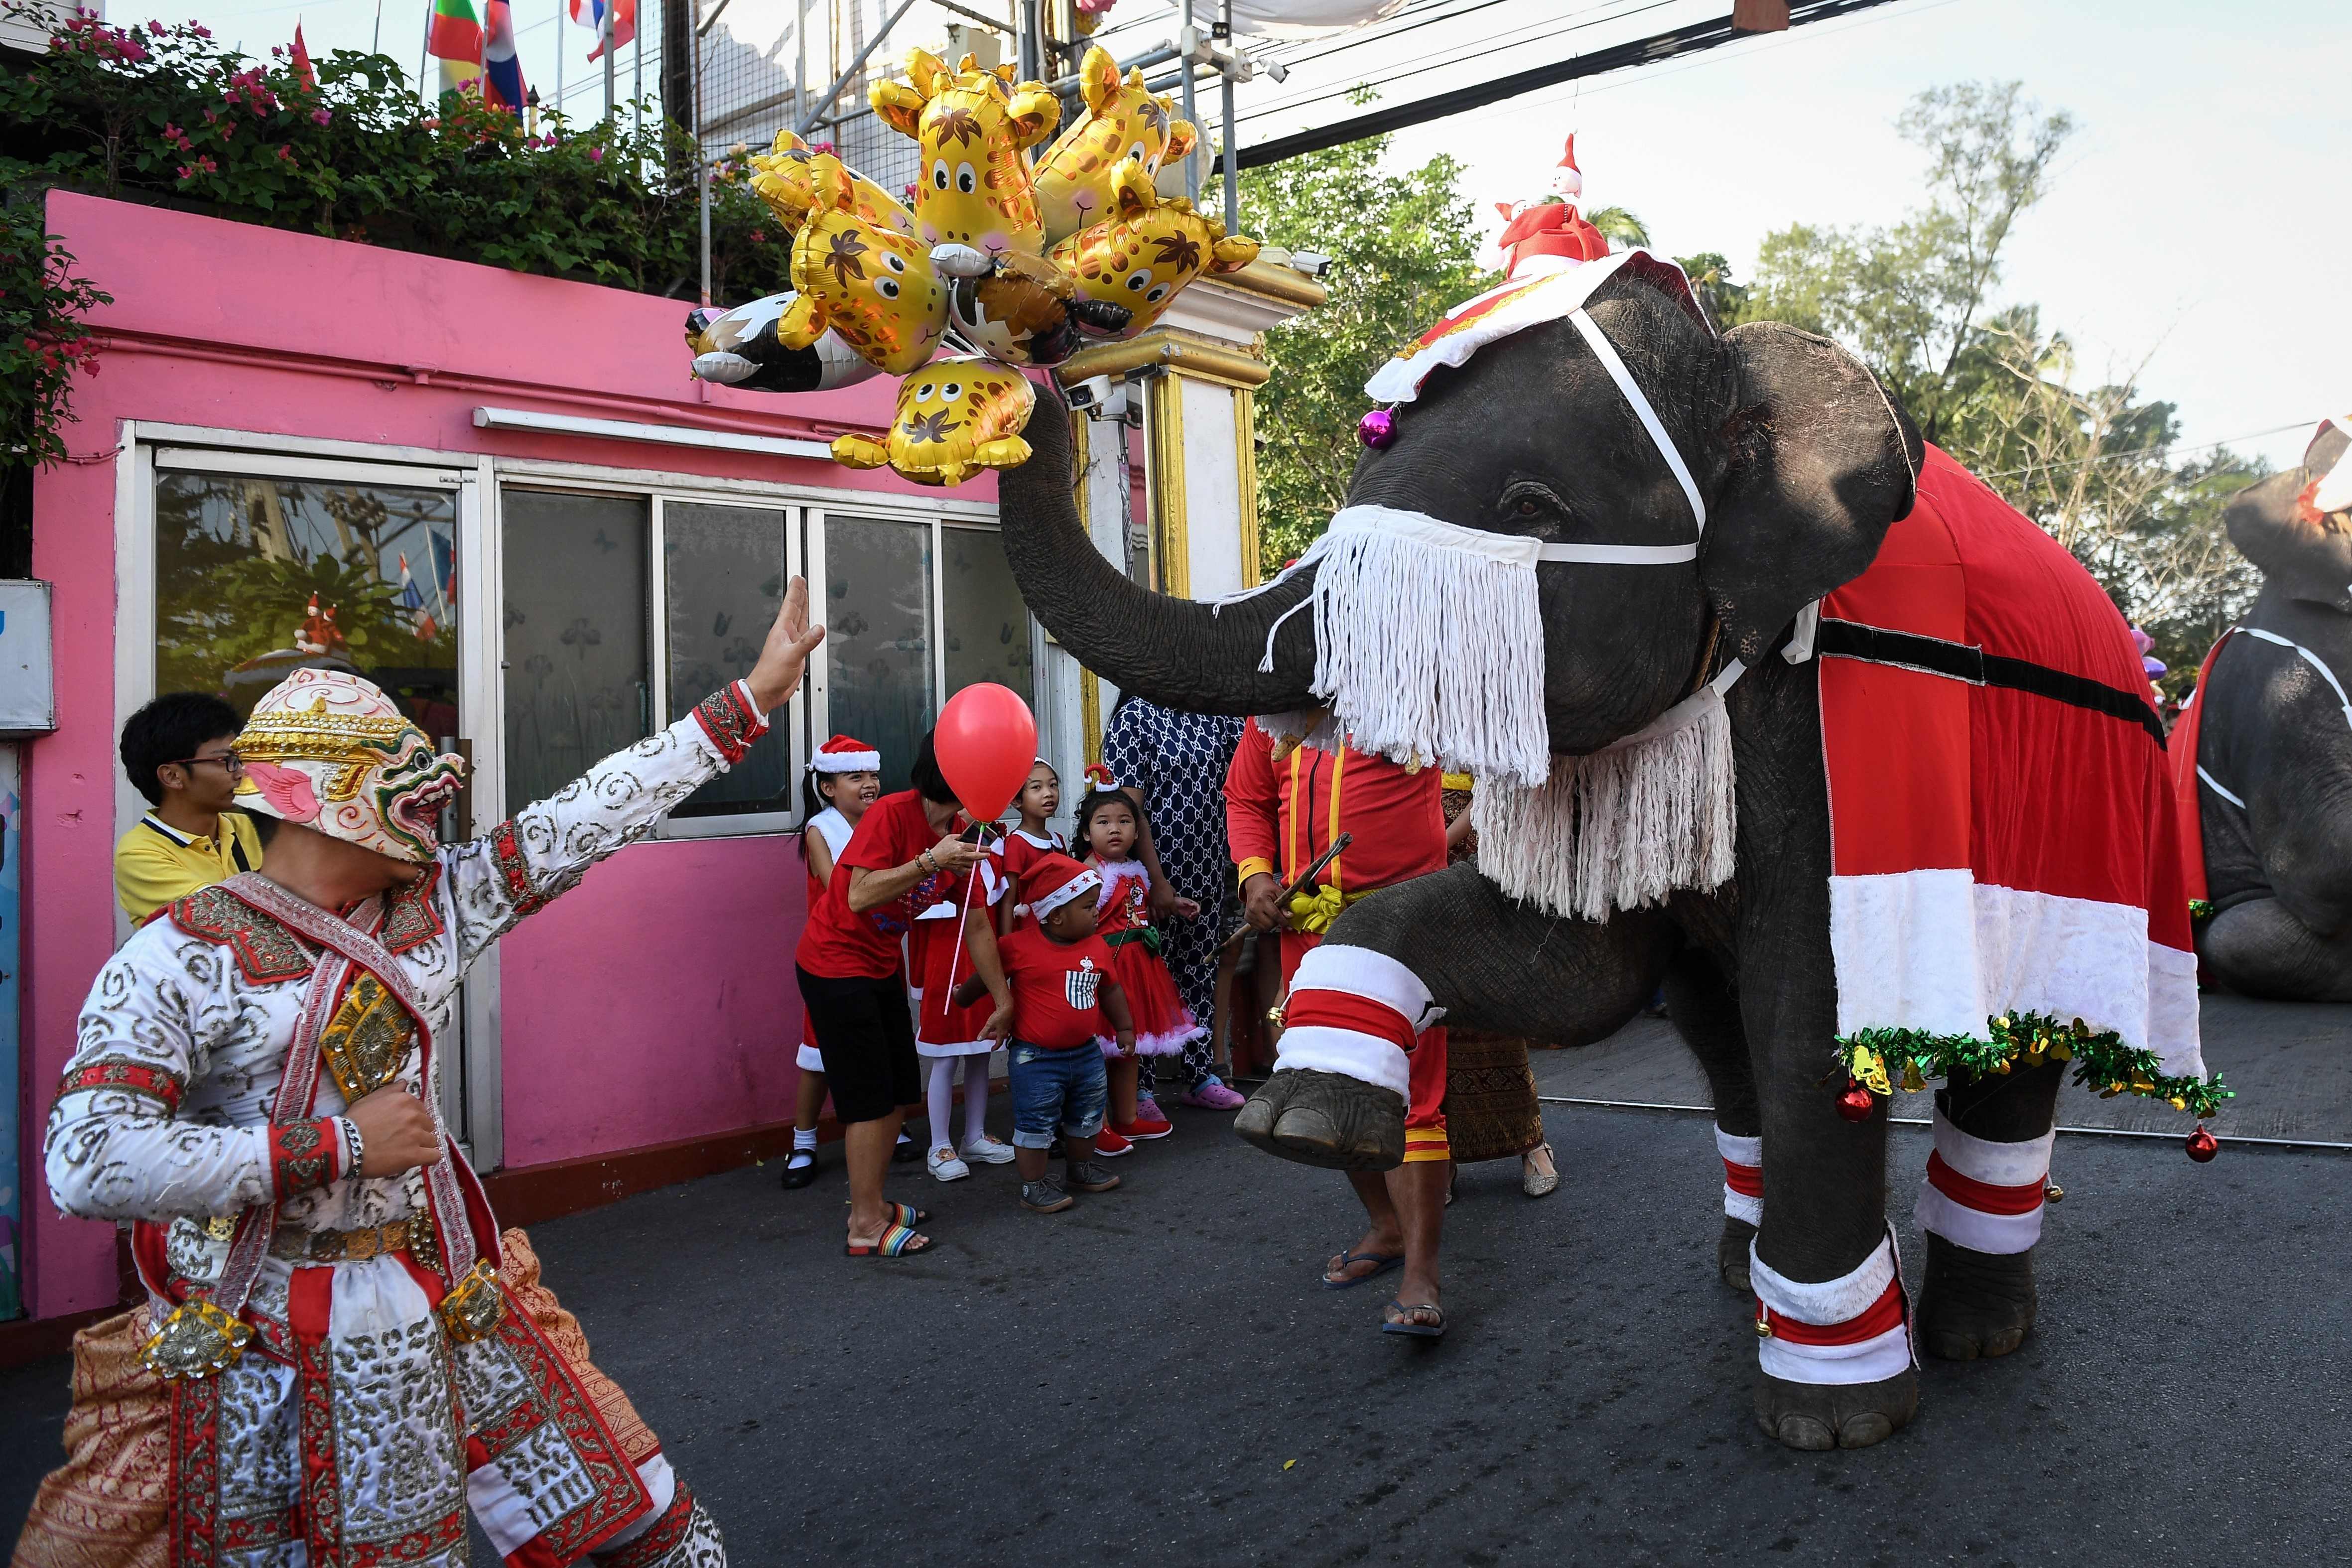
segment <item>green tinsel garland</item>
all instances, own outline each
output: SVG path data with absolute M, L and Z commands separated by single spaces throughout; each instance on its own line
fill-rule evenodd
M 2189 901 L 2189 917 L 2193 925 L 2200 925 L 2211 919 L 2214 913 L 2214 907 L 2210 900 L 2193 899 Z
M 1936 1035 L 1915 1029 L 1873 1028 L 1837 1039 L 1836 1059 L 1848 1076 L 1879 1094 L 1891 1093 L 1895 1080 L 1907 1089 L 1924 1089 L 1926 1080 L 1963 1070 L 1976 1077 L 2004 1075 L 2019 1064 L 2032 1068 L 2049 1061 L 2074 1060 L 2075 1083 L 2099 1089 L 2104 1096 L 2129 1092 L 2165 1101 L 2202 1120 L 2214 1114 L 2233 1093 L 2224 1087 L 2218 1071 L 2207 1079 L 2163 1075 L 2152 1051 L 2127 1047 L 2115 1031 L 2094 1033 L 2082 1019 L 2067 1024 L 2047 1015 L 2021 1013 L 1989 1018 L 1989 1038 Z

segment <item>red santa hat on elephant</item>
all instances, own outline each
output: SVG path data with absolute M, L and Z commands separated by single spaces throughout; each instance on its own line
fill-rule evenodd
M 1575 158 L 1573 133 L 1570 134 L 1562 158 L 1553 172 L 1550 194 L 1529 204 L 1496 204 L 1507 225 L 1496 241 L 1503 254 L 1507 274 L 1513 280 L 1529 279 L 1610 256 L 1609 240 L 1580 214 L 1572 200 L 1582 194 L 1581 174 Z

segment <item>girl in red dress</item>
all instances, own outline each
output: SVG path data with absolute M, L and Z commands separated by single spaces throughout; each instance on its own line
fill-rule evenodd
M 1128 1141 L 1161 1138 L 1173 1129 L 1154 1105 L 1146 1110 L 1139 1102 L 1139 1055 L 1175 1057 L 1204 1032 L 1185 1005 L 1160 954 L 1160 936 L 1151 924 L 1148 909 L 1149 872 L 1132 857 L 1141 831 L 1142 807 L 1098 764 L 1088 768 L 1088 788 L 1077 813 L 1075 851 L 1101 876 L 1097 931 L 1111 951 L 1116 976 L 1126 995 L 1134 1027 L 1136 1054 L 1122 1053 L 1112 1040 L 1103 1040 L 1109 1084 L 1110 1124 L 1097 1144 L 1097 1154 L 1124 1153 Z M 1180 897 L 1176 911 L 1185 919 L 1198 919 L 1198 904 Z
M 1029 871 L 1045 856 L 1067 851 L 1066 842 L 1047 826 L 1048 819 L 1058 813 L 1060 802 L 1058 773 L 1044 759 L 1038 758 L 1013 805 L 1021 816 L 1017 826 L 999 838 L 992 847 L 1000 875 L 1011 892 L 998 906 L 997 931 L 1007 935 L 1030 921 L 1026 904 L 1020 901 L 1019 890 Z
M 991 910 L 1007 893 L 992 859 L 963 874 L 938 873 L 919 881 L 908 900 L 916 913 L 908 931 L 909 989 L 920 1007 L 915 1046 L 926 1063 L 930 1144 L 926 1163 L 933 1177 L 945 1183 L 970 1175 L 970 1160 L 994 1164 L 1013 1161 L 1014 1149 L 985 1133 L 990 1058 L 997 1044 L 981 1034 L 993 1009 L 988 994 L 963 1007 L 953 1002 L 954 986 L 976 973 L 962 936 L 968 909 Z M 951 1136 L 954 1089 L 960 1076 L 964 1090 L 964 1129 L 960 1148 Z M 957 831 L 968 826 L 960 816 Z

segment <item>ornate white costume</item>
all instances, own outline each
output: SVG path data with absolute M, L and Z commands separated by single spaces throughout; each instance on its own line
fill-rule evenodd
M 741 757 L 766 726 L 740 682 L 475 842 L 436 850 L 424 827 L 420 879 L 335 917 L 252 875 L 201 890 L 137 933 L 97 977 L 47 1132 L 46 1168 L 55 1203 L 68 1215 L 130 1222 L 149 1306 L 115 1322 L 113 1352 L 79 1344 L 72 1461 L 45 1485 L 18 1551 L 17 1568 L 103 1562 L 288 1567 L 465 1563 L 467 1506 L 509 1563 L 723 1564 L 720 1538 L 625 1399 L 590 1363 L 575 1324 L 536 1283 L 536 1262 L 520 1231 L 500 1235 L 461 1154 L 383 1180 L 359 1178 L 348 1102 L 390 1083 L 438 1106 L 435 1040 L 449 1026 L 463 972 L 490 943 Z M 241 745 L 270 813 L 300 822 L 306 780 L 327 810 L 374 783 L 383 816 L 414 833 L 420 812 L 401 785 L 430 775 L 434 806 L 455 774 L 401 736 L 366 741 L 386 778 L 312 746 L 319 766 L 270 768 L 260 709 Z M 137 1367 L 121 1347 L 161 1324 Z

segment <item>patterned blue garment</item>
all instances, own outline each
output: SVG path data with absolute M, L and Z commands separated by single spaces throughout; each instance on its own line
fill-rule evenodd
M 1204 1032 L 1184 1049 L 1181 1072 L 1188 1088 L 1211 1074 L 1213 1056 L 1215 975 L 1219 945 L 1238 902 L 1224 823 L 1223 782 L 1245 721 L 1241 718 L 1177 711 L 1132 695 L 1123 698 L 1103 735 L 1103 760 L 1118 784 L 1141 790 L 1156 850 L 1175 890 L 1200 904 L 1200 919 L 1189 922 L 1173 917 L 1157 923 L 1166 943 L 1163 955 L 1181 997 Z M 1144 1088 L 1153 1088 L 1153 1062 L 1143 1058 Z

